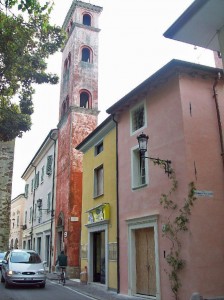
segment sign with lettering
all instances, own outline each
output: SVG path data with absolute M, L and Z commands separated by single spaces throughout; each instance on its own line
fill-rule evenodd
M 105 203 L 98 206 L 87 211 L 88 215 L 88 224 L 90 224 L 106 220 L 109 220 L 110 216 L 110 208 L 109 203 Z
M 200 197 L 213 197 L 214 195 L 215 194 L 211 191 L 201 190 L 195 190 L 195 196 Z

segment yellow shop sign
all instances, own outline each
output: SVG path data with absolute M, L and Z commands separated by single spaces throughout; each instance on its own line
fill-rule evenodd
M 90 224 L 106 220 L 109 220 L 110 216 L 110 207 L 109 203 L 104 203 L 87 211 L 85 212 L 88 213 L 88 224 Z

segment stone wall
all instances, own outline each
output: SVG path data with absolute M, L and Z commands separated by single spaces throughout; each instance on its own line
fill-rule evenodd
M 9 244 L 10 222 L 10 217 L 11 197 L 12 181 L 13 167 L 14 153 L 14 149 L 15 141 L 5 142 L 0 141 L 0 251 L 4 251 L 8 249 Z

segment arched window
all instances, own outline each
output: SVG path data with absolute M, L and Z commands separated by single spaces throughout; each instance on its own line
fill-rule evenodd
M 63 100 L 62 107 L 61 116 L 62 116 L 68 111 L 69 105 L 69 97 L 68 95 L 64 101 Z
M 82 61 L 86 62 L 90 62 L 91 57 L 90 56 L 90 49 L 85 47 L 85 48 L 82 49 Z
M 89 93 L 85 92 L 81 92 L 80 97 L 80 107 L 86 108 L 90 108 L 91 104 L 90 106 L 90 97 Z
M 68 59 L 66 58 L 64 62 L 64 71 L 66 72 L 68 68 Z
M 83 17 L 83 24 L 87 26 L 91 26 L 91 16 L 88 14 L 84 14 Z

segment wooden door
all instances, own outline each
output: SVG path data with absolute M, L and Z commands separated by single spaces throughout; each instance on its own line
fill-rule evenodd
M 156 284 L 155 253 L 154 230 L 153 228 L 143 228 L 135 230 L 135 234 L 136 256 L 136 293 L 139 294 L 151 296 L 156 296 Z

